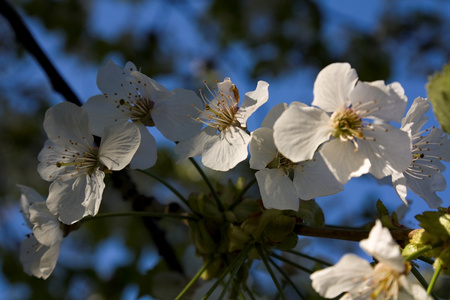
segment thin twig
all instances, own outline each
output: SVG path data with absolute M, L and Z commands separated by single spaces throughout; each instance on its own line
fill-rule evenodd
M 34 56 L 43 69 L 46 73 L 54 90 L 58 92 L 68 101 L 81 107 L 82 103 L 57 70 L 39 45 L 15 9 L 5 0 L 0 0 L 0 13 L 7 19 L 15 33 L 17 41 L 22 44 L 27 51 Z

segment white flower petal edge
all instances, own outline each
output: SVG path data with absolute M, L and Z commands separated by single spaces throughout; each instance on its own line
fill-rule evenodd
M 405 268 L 405 264 L 399 247 L 392 237 L 388 229 L 383 227 L 380 220 L 376 220 L 375 226 L 371 230 L 368 239 L 365 239 L 360 242 L 360 247 L 367 253 L 371 255 L 380 262 L 388 265 L 395 270 L 400 273 L 404 272 Z
M 298 162 L 311 159 L 319 146 L 330 139 L 331 132 L 330 117 L 324 112 L 316 108 L 310 107 L 306 107 L 294 105 L 289 107 L 278 119 L 274 125 L 274 141 L 277 148 L 284 156 L 294 162 Z
M 402 172 L 398 172 L 392 176 L 392 182 L 395 189 L 402 201 L 406 203 L 407 188 L 425 200 L 430 208 L 438 208 L 442 203 L 442 199 L 435 192 L 445 190 L 446 186 L 446 182 L 445 178 L 442 174 L 446 167 L 440 161 L 450 161 L 450 141 L 447 135 L 440 129 L 434 127 L 422 130 L 422 127 L 428 119 L 424 114 L 430 109 L 429 100 L 419 97 L 414 100 L 411 107 L 402 121 L 402 130 L 411 134 L 412 149 L 409 158 L 408 167 Z
M 333 173 L 329 169 L 320 153 L 316 153 L 312 160 L 302 162 L 298 163 L 294 171 L 293 181 L 299 197 L 304 200 L 312 199 L 324 196 L 332 195 L 344 190 L 343 185 L 338 181 Z
M 20 250 L 20 260 L 22 265 L 24 269 L 24 272 L 31 276 L 31 275 L 38 278 L 47 279 L 53 271 L 56 265 L 59 256 L 61 244 L 55 244 L 51 246 L 47 246 L 40 244 L 34 236 L 30 235 L 21 243 Z
M 141 142 L 141 135 L 139 130 L 136 125 L 126 122 L 127 123 L 118 124 L 109 127 L 105 127 L 98 155 L 99 155 L 99 161 L 110 170 L 120 170 L 124 168 L 129 164 L 136 152 Z
M 260 187 L 260 191 L 263 204 L 266 209 L 293 210 L 298 212 L 300 200 L 296 192 L 296 190 L 292 181 L 281 169 L 264 169 L 255 173 L 258 184 Z
M 20 249 L 20 260 L 26 273 L 41 278 L 46 279 L 51 274 L 55 267 L 59 255 L 61 243 L 63 238 L 63 233 L 60 227 L 60 223 L 57 217 L 50 212 L 46 206 L 45 199 L 41 196 L 33 189 L 22 185 L 18 185 L 21 195 L 20 204 L 21 202 L 21 210 L 24 217 L 29 226 L 33 230 L 33 234 L 27 235 L 27 237 L 22 243 Z
M 353 254 L 346 254 L 340 259 L 336 265 L 315 272 L 310 276 L 314 290 L 322 296 L 326 298 L 334 298 L 344 292 L 363 289 L 365 282 L 361 279 L 365 277 L 370 278 L 373 272 L 373 269 L 369 262 Z
M 360 176 L 369 172 L 371 164 L 368 158 L 360 151 L 355 151 L 354 143 L 347 142 L 343 142 L 337 139 L 333 139 L 322 146 L 319 151 L 330 170 L 335 176 L 340 183 L 345 184 L 351 178 Z
M 327 112 L 333 112 L 342 108 L 350 106 L 349 95 L 354 88 L 358 78 L 356 71 L 347 63 L 334 63 L 327 66 L 320 71 L 315 81 L 313 91 L 314 97 L 312 105 L 318 107 Z
M 248 155 L 247 146 L 251 138 L 245 131 L 237 127 L 231 127 L 207 140 L 203 147 L 202 162 L 205 166 L 218 171 L 227 171 L 235 167 L 240 162 L 246 159 Z

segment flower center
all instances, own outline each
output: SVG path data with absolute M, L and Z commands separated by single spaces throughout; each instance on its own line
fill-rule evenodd
M 333 137 L 338 138 L 344 141 L 353 140 L 356 138 L 363 138 L 363 134 L 362 132 L 363 128 L 363 124 L 362 120 L 355 111 L 351 108 L 346 108 L 342 111 L 334 112 L 331 117 L 333 130 L 332 135 Z
M 402 274 L 393 269 L 388 265 L 381 263 L 379 263 L 375 266 L 374 271 L 373 280 L 374 290 L 371 295 L 371 299 L 377 299 L 379 295 L 383 295 L 385 299 L 397 299 L 398 295 L 398 292 L 400 288 L 399 284 L 399 280 L 400 276 L 408 274 L 411 268 L 410 263 L 405 263 L 405 270 Z
M 146 126 L 155 126 L 154 122 L 151 116 L 151 111 L 154 106 L 154 102 L 150 100 L 139 95 L 136 101 L 125 101 L 124 99 L 120 99 L 117 108 L 121 110 L 125 114 L 134 122 L 138 122 L 138 121 L 142 122 Z
M 74 177 L 76 173 L 79 173 L 91 175 L 100 165 L 98 158 L 98 147 L 91 147 L 86 149 L 86 151 L 75 152 L 75 151 L 62 156 L 62 161 L 57 161 L 55 165 L 59 168 L 64 168 L 64 173 L 72 173 L 70 177 Z
M 285 174 L 290 177 L 294 176 L 293 175 L 293 171 L 296 169 L 297 165 L 298 164 L 294 163 L 279 152 L 277 152 L 276 158 L 275 158 L 266 166 L 270 169 L 282 169 Z
M 211 100 L 208 99 L 206 94 L 202 94 L 202 90 L 200 90 L 200 94 L 205 106 L 203 111 L 197 108 L 199 115 L 195 120 L 203 123 L 208 126 L 216 128 L 220 131 L 223 131 L 232 126 L 242 128 L 241 124 L 237 119 L 239 107 L 238 108 L 239 100 L 239 91 L 233 83 L 229 91 L 218 91 L 214 88 L 211 89 L 205 84 L 208 91 L 214 98 Z

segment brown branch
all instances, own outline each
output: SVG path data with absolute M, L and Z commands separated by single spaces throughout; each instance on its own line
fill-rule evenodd
M 68 101 L 80 106 L 83 104 L 59 73 L 47 56 L 40 47 L 16 10 L 5 0 L 0 0 L 0 13 L 7 19 L 15 33 L 16 39 L 29 53 L 33 55 L 46 73 L 54 90 L 58 92 Z
M 296 225 L 295 231 L 298 235 L 315 237 L 337 239 L 341 240 L 354 241 L 360 241 L 364 239 L 368 238 L 370 230 L 354 229 L 339 228 L 331 227 L 313 227 L 305 225 Z M 398 242 L 404 242 L 409 240 L 409 233 L 414 230 L 408 228 L 404 229 L 399 229 L 389 230 L 394 239 Z

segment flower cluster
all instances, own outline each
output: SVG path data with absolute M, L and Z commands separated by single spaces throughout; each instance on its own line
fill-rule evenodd
M 247 128 L 248 118 L 269 99 L 269 83 L 258 80 L 255 90 L 246 92 L 242 99 L 237 85 L 227 78 L 212 88 L 206 86 L 207 93 L 181 89 L 170 90 L 143 74 L 130 61 L 122 68 L 109 61 L 98 73 L 97 84 L 102 94 L 91 97 L 82 107 L 62 102 L 46 111 L 44 126 L 48 139 L 38 156 L 38 172 L 43 179 L 51 182 L 47 201 L 30 188 L 19 186 L 22 193 L 22 211 L 33 232 L 22 244 L 21 260 L 27 273 L 46 279 L 54 269 L 63 238 L 84 218 L 97 216 L 105 187 L 104 179 L 106 174 L 123 169 L 129 165 L 131 169 L 148 169 L 155 165 L 157 158 L 157 144 L 149 130 L 152 126 L 173 143 L 179 163 L 189 158 L 200 156 L 204 166 L 217 171 L 229 171 L 249 157 L 249 167 L 255 171 L 255 177 L 246 188 L 230 188 L 219 195 L 205 176 L 212 194 L 192 193 L 187 200 L 182 198 L 189 210 L 186 218 L 197 254 L 204 258 L 206 272 L 201 276 L 208 279 L 219 276 L 224 269 L 231 272 L 230 260 L 262 259 L 275 248 L 279 250 L 291 249 L 296 245 L 300 228 L 304 225 L 323 226 L 323 215 L 314 198 L 339 193 L 351 178 L 369 174 L 378 179 L 391 176 L 394 188 L 405 205 L 408 188 L 426 201 L 431 208 L 438 208 L 443 202 L 435 193 L 446 188 L 446 182 L 441 173 L 445 168 L 441 161 L 450 161 L 450 141 L 440 128 L 422 129 L 427 120 L 425 114 L 430 106 L 427 99 L 417 98 L 405 116 L 407 98 L 401 85 L 396 82 L 387 85 L 384 81 L 365 82 L 359 80 L 356 71 L 347 63 L 334 63 L 321 70 L 314 82 L 312 106 L 300 102 L 280 103 L 271 109 L 259 128 L 251 132 Z M 377 221 L 368 238 L 360 242 L 361 247 L 379 261 L 373 269 L 368 262 L 353 255 L 346 255 L 333 267 L 316 272 L 311 277 L 314 289 L 324 297 L 335 297 L 346 291 L 345 299 L 379 299 L 398 298 L 400 287 L 418 299 L 427 298 L 424 289 L 405 280 L 411 264 L 401 256 L 400 249 L 387 230 Z M 243 198 L 243 194 L 254 181 L 258 184 L 261 201 Z M 224 199 L 228 195 L 234 200 Z

